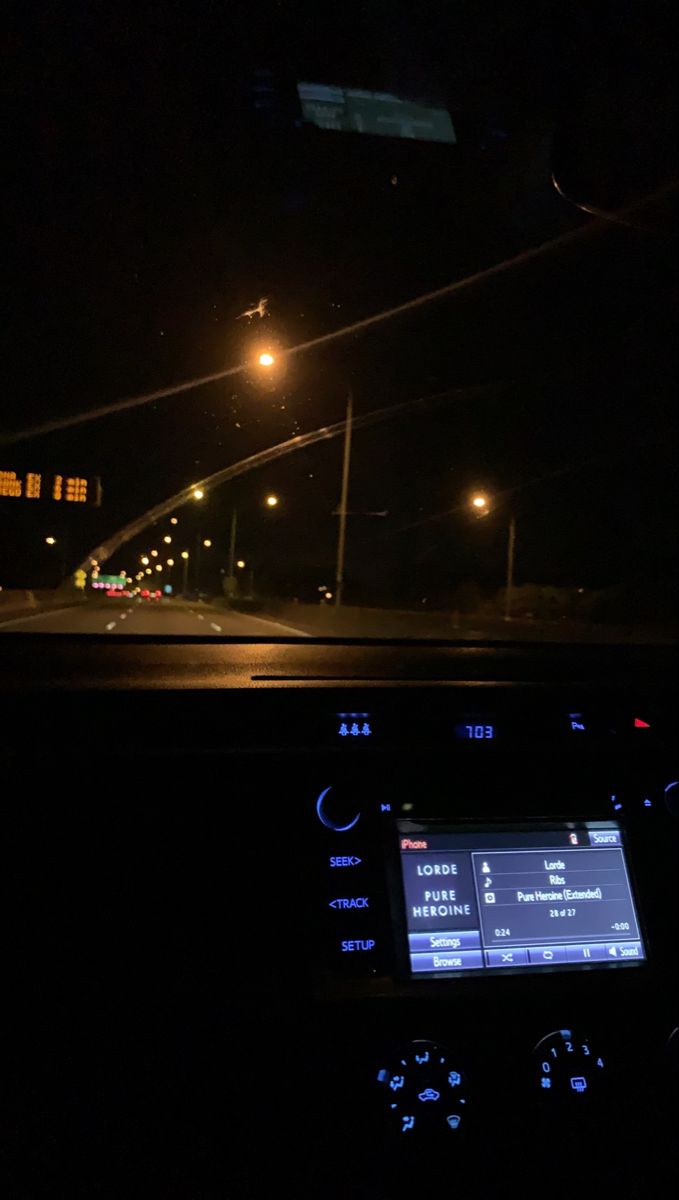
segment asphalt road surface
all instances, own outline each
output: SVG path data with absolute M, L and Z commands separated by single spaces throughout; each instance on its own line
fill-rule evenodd
M 104 601 L 92 601 L 78 605 L 44 611 L 0 621 L 0 632 L 118 635 L 177 637 L 214 636 L 253 638 L 307 637 L 308 633 L 287 623 L 238 613 L 197 601 L 193 603 L 176 600 L 161 600 L 155 601 L 108 598 Z

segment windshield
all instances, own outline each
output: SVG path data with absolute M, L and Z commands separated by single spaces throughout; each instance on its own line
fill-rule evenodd
M 669 5 L 659 2 L 615 6 L 524 4 L 501 6 L 346 2 L 328 11 L 310 3 L 204 4 L 185 5 L 29 6 L 12 29 L 8 83 L 15 141 L 9 189 L 14 211 L 8 250 L 17 273 L 9 295 L 0 466 L 0 632 L 236 638 L 307 637 L 657 641 L 673 638 L 676 607 L 676 512 L 674 160 L 666 149 L 676 125 Z

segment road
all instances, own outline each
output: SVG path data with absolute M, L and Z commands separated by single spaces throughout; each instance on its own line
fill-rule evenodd
M 288 623 L 234 612 L 201 602 L 190 603 L 179 600 L 149 601 L 107 598 L 85 602 L 81 605 L 53 609 L 0 621 L 0 632 L 118 635 L 177 637 L 213 636 L 253 638 L 308 637 L 308 633 Z
M 192 602 L 179 599 L 152 601 L 94 597 L 78 605 L 48 607 L 19 616 L 0 617 L 0 634 L 7 632 L 151 636 L 184 638 L 198 636 L 243 638 L 379 638 L 427 640 L 541 642 L 676 644 L 676 632 L 585 625 L 577 623 L 515 620 L 510 623 L 476 617 L 456 618 L 447 613 L 346 608 L 338 610 L 327 606 L 296 604 L 279 605 L 269 614 L 246 614 L 200 601 Z

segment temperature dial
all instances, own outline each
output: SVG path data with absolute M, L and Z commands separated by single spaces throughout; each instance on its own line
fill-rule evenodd
M 445 1049 L 433 1041 L 420 1040 L 410 1043 L 404 1053 L 390 1064 L 379 1069 L 376 1077 L 389 1118 L 396 1133 L 406 1138 L 432 1133 L 459 1138 L 467 1123 L 468 1094 L 466 1079 L 456 1059 Z
M 553 1099 L 581 1104 L 600 1091 L 606 1068 L 605 1059 L 590 1043 L 589 1038 L 569 1029 L 562 1029 L 549 1034 L 540 1041 L 534 1049 L 534 1061 L 535 1083 L 541 1094 L 547 1100 Z

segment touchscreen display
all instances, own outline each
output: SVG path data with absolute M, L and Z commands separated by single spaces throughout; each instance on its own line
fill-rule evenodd
M 533 827 L 460 828 L 402 821 L 398 828 L 410 968 L 413 975 L 446 975 L 464 972 L 614 966 L 645 959 L 645 951 L 633 897 L 620 827 L 615 822 Z

